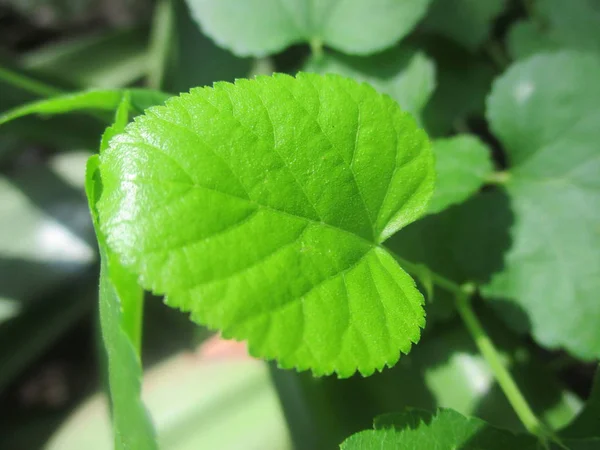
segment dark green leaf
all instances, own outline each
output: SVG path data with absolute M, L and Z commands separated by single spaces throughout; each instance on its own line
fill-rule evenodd
M 451 39 L 468 49 L 473 51 L 483 44 L 489 36 L 494 19 L 502 12 L 506 5 L 506 0 L 434 0 L 428 14 L 423 22 L 423 28 Z
M 535 16 L 528 21 L 519 23 L 513 26 L 508 36 L 508 47 L 512 56 L 517 59 L 529 56 L 541 50 L 568 49 L 588 51 L 600 54 L 600 3 L 596 0 L 536 0 L 533 4 Z

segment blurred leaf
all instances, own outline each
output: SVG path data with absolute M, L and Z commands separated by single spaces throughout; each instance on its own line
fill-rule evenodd
M 506 5 L 506 0 L 434 0 L 425 19 L 422 24 L 423 29 L 439 34 L 460 44 L 471 51 L 477 50 L 488 38 L 495 18 L 502 12 Z
M 502 143 L 509 157 L 510 173 L 505 185 L 516 220 L 511 230 L 512 245 L 505 258 L 504 266 L 483 290 L 487 297 L 503 301 L 497 305 L 509 324 L 520 328 L 513 311 L 520 307 L 527 315 L 533 336 L 540 344 L 550 348 L 562 347 L 580 358 L 589 360 L 600 357 L 600 305 L 597 294 L 600 290 L 600 179 L 600 163 L 598 142 L 600 138 L 600 83 L 600 58 L 571 51 L 536 56 L 514 65 L 496 81 L 488 102 L 488 119 L 495 134 Z
M 469 53 L 448 41 L 434 39 L 421 42 L 424 49 L 435 61 L 437 80 L 437 86 L 430 101 L 426 105 L 423 114 L 423 122 L 428 133 L 433 136 L 443 136 L 456 129 L 458 125 L 469 116 L 483 114 L 485 98 L 490 88 L 495 71 L 494 67 L 486 61 Z
M 322 43 L 342 52 L 353 54 L 367 54 L 377 52 L 389 47 L 408 34 L 424 15 L 430 0 L 413 0 L 409 1 L 387 0 L 377 0 L 366 2 L 359 0 L 340 1 L 334 0 L 323 0 L 316 2 L 309 0 L 247 0 L 242 3 L 236 0 L 187 0 L 193 16 L 207 35 L 219 45 L 240 56 L 264 56 L 278 52 L 293 44 L 303 42 L 315 42 Z
M 160 448 L 168 450 L 189 450 L 202 448 L 225 450 L 291 450 L 285 422 L 275 393 L 271 385 L 266 367 L 258 361 L 225 357 L 210 358 L 189 352 L 175 355 L 148 371 L 144 377 L 144 401 L 155 420 Z M 44 450 L 104 450 L 111 447 L 110 430 L 104 399 L 97 394 L 75 411 L 50 440 Z
M 357 433 L 346 440 L 340 446 L 340 450 L 371 450 L 376 448 L 382 450 L 406 450 L 420 448 L 435 448 L 441 450 L 451 450 L 460 448 L 462 450 L 504 450 L 508 448 L 527 449 L 533 450 L 537 447 L 536 440 L 533 436 L 521 435 L 515 435 L 507 431 L 494 427 L 475 417 L 466 417 L 451 409 L 438 409 L 435 414 L 420 410 L 409 410 L 402 413 L 386 414 L 375 419 L 374 430 L 368 430 Z
M 210 85 L 218 81 L 227 81 L 232 82 L 238 78 L 247 77 L 251 70 L 251 58 L 239 58 L 215 45 L 210 39 L 203 35 L 190 16 L 189 9 L 184 1 L 174 1 L 175 12 L 174 49 L 167 68 L 165 87 L 167 91 L 177 93 L 187 91 L 193 87 Z
M 560 431 L 560 435 L 569 438 L 575 438 L 600 437 L 600 365 L 596 371 L 592 390 L 583 410 L 566 428 Z
M 139 88 L 131 89 L 94 90 L 62 95 L 24 105 L 16 108 L 0 116 L 0 125 L 24 116 L 32 114 L 41 114 L 46 115 L 67 113 L 80 110 L 103 111 L 116 111 L 124 92 L 131 96 L 131 111 L 139 115 L 148 107 L 164 103 L 170 96 L 163 92 Z
M 142 373 L 140 353 L 140 324 L 143 299 L 143 289 L 138 285 L 136 276 L 127 271 L 107 247 L 105 238 L 100 229 L 96 206 L 102 187 L 99 177 L 99 157 L 95 155 L 88 160 L 86 171 L 86 191 L 99 245 L 101 262 L 99 299 L 102 336 L 108 359 L 108 375 L 110 388 L 113 422 L 114 444 L 116 450 L 138 449 L 143 450 L 158 449 L 151 420 L 141 400 L 141 385 Z M 122 131 L 127 123 L 130 98 L 126 93 L 118 108 L 114 125 L 105 132 L 110 136 Z M 108 145 L 108 137 L 104 137 L 100 152 Z
M 28 52 L 21 56 L 20 62 L 24 68 L 35 70 L 41 73 L 58 77 L 69 82 L 74 86 L 81 88 L 112 88 L 126 86 L 142 78 L 147 73 L 147 47 L 148 31 L 146 27 L 137 27 L 125 30 L 109 31 L 102 34 L 89 37 L 79 37 L 73 40 L 50 44 L 41 48 Z
M 543 50 L 547 51 L 561 48 L 594 52 L 600 55 L 600 3 L 596 0 L 536 0 L 533 4 L 534 17 L 525 22 L 519 22 L 513 26 L 508 35 L 507 44 L 510 54 L 516 59 L 521 59 Z
M 323 74 L 328 73 L 334 73 L 344 76 L 353 78 L 360 82 L 367 82 L 381 92 L 389 95 L 397 101 L 404 110 L 409 112 L 419 119 L 422 111 L 432 94 L 435 87 L 435 68 L 433 63 L 424 53 L 407 48 L 397 46 L 382 53 L 366 57 L 352 56 L 329 52 L 321 57 L 312 57 L 304 67 L 305 71 Z
M 451 138 L 434 140 L 432 146 L 436 159 L 436 187 L 427 212 L 434 214 L 439 212 L 454 204 L 463 202 L 480 189 L 493 171 L 493 166 L 489 149 L 479 138 L 469 135 L 459 135 Z

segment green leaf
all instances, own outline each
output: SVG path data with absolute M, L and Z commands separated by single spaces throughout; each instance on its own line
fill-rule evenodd
M 600 365 L 596 371 L 593 387 L 589 397 L 583 410 L 565 429 L 561 430 L 560 435 L 564 437 L 573 438 L 584 438 L 593 437 L 600 438 Z
M 102 190 L 102 183 L 99 177 L 99 157 L 95 155 L 88 160 L 86 171 L 86 191 L 99 245 L 101 262 L 99 299 L 100 303 L 100 321 L 104 345 L 108 358 L 109 380 L 112 407 L 115 449 L 120 450 L 135 449 L 148 450 L 157 449 L 154 430 L 150 419 L 141 399 L 141 383 L 142 371 L 139 353 L 139 323 L 135 322 L 140 317 L 139 309 L 143 301 L 143 289 L 138 286 L 136 276 L 122 266 L 106 244 L 97 210 L 97 202 Z M 120 104 L 114 126 L 106 130 L 109 136 L 123 129 L 128 119 L 129 98 L 126 94 Z M 103 140 L 102 151 L 108 142 L 108 138 Z
M 510 54 L 517 59 L 524 58 L 542 50 L 568 49 L 594 52 L 600 55 L 600 3 L 596 0 L 536 0 L 533 5 L 535 16 L 529 20 L 515 23 L 507 36 L 507 46 Z
M 120 103 L 124 93 L 128 92 L 131 97 L 131 101 L 132 111 L 139 114 L 149 107 L 163 103 L 170 95 L 161 92 L 147 89 L 136 88 L 124 90 L 120 89 L 106 90 L 93 90 L 59 96 L 24 105 L 7 112 L 0 116 L 0 125 L 4 124 L 10 121 L 32 114 L 42 114 L 46 115 L 66 113 L 81 110 L 104 111 L 115 111 Z
M 225 338 L 247 339 L 252 355 L 278 360 L 282 367 L 349 376 L 358 369 L 364 376 L 391 365 L 417 341 L 424 322 L 421 296 L 411 279 L 380 244 L 398 230 L 423 214 L 434 185 L 433 157 L 426 136 L 396 103 L 367 85 L 333 75 L 299 74 L 296 79 L 282 74 L 194 90 L 170 100 L 165 107 L 151 108 L 115 139 L 101 158 L 101 172 L 104 189 L 99 205 L 101 223 L 109 244 L 127 267 L 139 274 L 142 285 L 158 294 L 166 294 L 168 304 L 190 312 L 194 321 L 222 330 Z
M 432 147 L 436 160 L 436 187 L 429 206 L 429 213 L 437 213 L 454 204 L 462 203 L 481 188 L 493 171 L 493 166 L 490 156 L 490 150 L 481 140 L 474 136 L 466 135 L 460 135 L 450 138 L 433 141 Z
M 407 48 L 397 46 L 389 50 L 369 57 L 350 56 L 337 53 L 329 53 L 321 57 L 313 57 L 305 67 L 305 71 L 323 74 L 334 73 L 356 79 L 360 82 L 367 82 L 381 92 L 389 95 L 399 103 L 402 108 L 419 118 L 435 87 L 435 67 L 432 60 L 427 57 L 424 53 Z
M 496 428 L 477 418 L 468 418 L 453 410 L 440 408 L 435 414 L 419 410 L 409 410 L 403 413 L 389 414 L 375 418 L 374 429 L 360 432 L 350 437 L 339 446 L 343 450 L 394 450 L 426 448 L 430 449 L 449 450 L 455 449 L 468 450 L 495 450 L 535 448 L 535 439 L 530 436 L 521 436 L 512 434 L 508 431 Z
M 186 0 L 193 16 L 205 33 L 217 43 L 239 56 L 263 56 L 278 52 L 295 43 L 308 42 L 320 42 L 345 53 L 356 54 L 369 54 L 389 47 L 408 34 L 424 15 L 430 0 L 375 0 L 367 2 L 360 0 L 321 0 L 317 2 L 309 0 L 246 0 L 242 3 L 236 0 Z
M 460 44 L 471 51 L 477 50 L 488 38 L 495 18 L 502 12 L 506 5 L 506 0 L 434 0 L 422 25 L 423 29 L 433 32 L 448 38 Z
M 515 220 L 511 228 L 512 246 L 505 258 L 505 266 L 483 290 L 486 296 L 509 301 L 513 308 L 502 308 L 511 324 L 516 324 L 514 313 L 519 308 L 527 314 L 533 335 L 540 344 L 551 348 L 562 347 L 583 359 L 600 358 L 600 304 L 596 295 L 600 289 L 600 194 L 599 121 L 600 85 L 596 82 L 600 77 L 600 59 L 571 51 L 537 56 L 515 65 L 495 83 L 488 104 L 488 119 L 494 132 L 506 149 L 510 164 L 510 177 L 504 186 L 511 199 Z

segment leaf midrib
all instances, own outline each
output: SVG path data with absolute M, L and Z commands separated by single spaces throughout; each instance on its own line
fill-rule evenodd
M 256 201 L 250 198 L 246 198 L 214 188 L 194 183 L 190 183 L 182 181 L 170 180 L 162 180 L 158 181 L 152 178 L 146 177 L 142 177 L 136 174 L 135 176 L 129 179 L 126 178 L 122 181 L 135 183 L 137 181 L 142 181 L 152 185 L 161 184 L 168 184 L 177 186 L 181 186 L 192 189 L 203 189 L 228 197 L 243 201 L 256 207 L 260 208 L 289 217 L 322 226 L 350 236 L 366 244 L 371 248 L 379 247 L 387 251 L 381 244 L 381 242 L 374 242 L 350 231 L 329 223 L 317 220 L 301 215 L 299 215 L 269 206 Z

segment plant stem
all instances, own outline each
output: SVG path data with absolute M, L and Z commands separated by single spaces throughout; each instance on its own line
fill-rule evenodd
M 489 184 L 501 185 L 505 184 L 509 181 L 511 176 L 510 172 L 506 171 L 494 171 L 486 178 L 486 182 Z
M 457 309 L 467 329 L 473 338 L 477 346 L 489 365 L 497 381 L 517 415 L 527 430 L 531 433 L 543 439 L 547 438 L 547 433 L 544 426 L 535 415 L 516 384 L 514 380 L 502 362 L 498 352 L 473 311 L 471 305 L 470 295 L 464 292 L 456 296 L 456 303 Z
M 324 54 L 323 49 L 323 42 L 320 38 L 315 38 L 310 41 L 310 43 L 311 53 L 316 60 L 321 60 Z
M 26 76 L 12 71 L 5 68 L 0 67 L 0 79 L 10 84 L 33 94 L 44 97 L 51 97 L 65 93 L 62 90 Z
M 158 0 L 155 7 L 153 19 L 153 24 L 151 32 L 148 55 L 148 74 L 147 83 L 150 88 L 159 89 L 163 86 L 165 70 L 172 42 L 172 38 L 174 21 L 174 8 L 171 0 Z
M 429 271 L 429 275 L 433 283 L 442 288 L 456 295 L 464 293 L 463 288 L 459 284 L 436 273 L 427 269 Z M 411 262 L 392 252 L 388 248 L 388 250 L 406 271 L 418 277 L 423 270 L 423 266 Z

